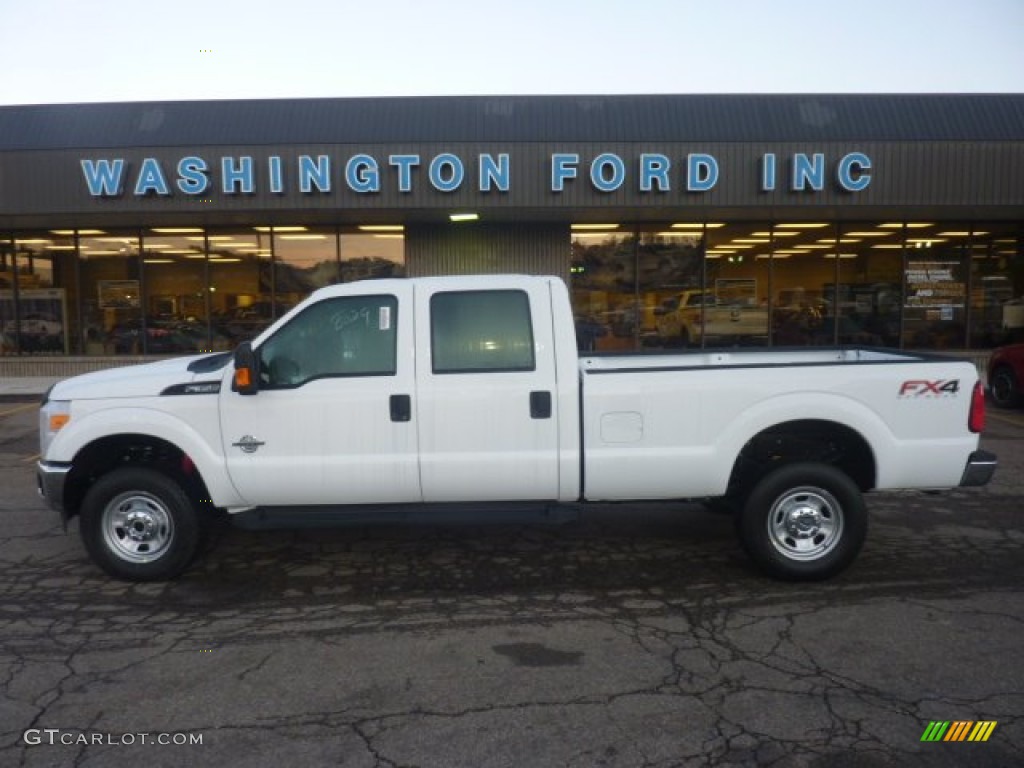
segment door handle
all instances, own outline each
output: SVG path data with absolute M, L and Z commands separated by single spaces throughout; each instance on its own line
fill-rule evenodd
M 390 418 L 392 422 L 407 422 L 411 421 L 411 396 L 404 394 L 396 394 L 390 396 Z
M 530 414 L 532 419 L 547 419 L 551 418 L 552 412 L 552 400 L 550 391 L 532 391 L 530 394 Z

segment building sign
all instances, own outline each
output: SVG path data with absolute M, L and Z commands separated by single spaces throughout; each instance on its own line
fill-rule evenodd
M 907 264 L 906 276 L 907 292 L 905 304 L 906 308 L 925 309 L 938 309 L 940 317 L 934 319 L 953 319 L 951 311 L 955 308 L 963 308 L 965 301 L 965 284 L 955 274 L 959 266 L 959 261 L 912 261 Z
M 95 198 L 138 197 L 210 197 L 213 193 L 229 197 L 268 193 L 280 195 L 292 190 L 307 194 L 329 194 L 342 189 L 358 194 L 376 194 L 387 188 L 405 194 L 423 186 L 446 194 L 469 188 L 480 193 L 508 193 L 514 185 L 510 153 L 479 153 L 469 159 L 446 151 L 429 157 L 416 153 L 376 155 L 361 152 L 340 159 L 329 155 L 299 155 L 289 160 L 278 154 L 260 158 L 249 155 L 228 155 L 212 158 L 191 154 L 170 162 L 149 156 L 134 164 L 122 157 L 92 157 L 79 160 L 88 193 Z M 714 190 L 722 175 L 718 159 L 713 154 L 694 152 L 678 158 L 651 151 L 627 158 L 612 152 L 602 152 L 587 158 L 576 152 L 550 153 L 544 173 L 537 177 L 547 179 L 547 191 L 555 195 L 581 183 L 600 193 L 613 193 L 626 188 L 653 195 L 673 193 L 702 193 Z M 851 193 L 861 192 L 871 184 L 872 161 L 866 153 L 854 151 L 830 160 L 824 153 L 762 154 L 757 167 L 750 170 L 750 187 L 767 193 L 783 187 L 792 192 L 822 192 L 827 186 Z

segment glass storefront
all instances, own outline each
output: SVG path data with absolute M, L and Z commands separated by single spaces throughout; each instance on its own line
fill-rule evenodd
M 0 355 L 168 355 L 224 350 L 253 337 L 319 287 L 357 279 L 404 276 L 404 235 L 401 226 L 366 231 L 296 226 L 275 228 L 259 226 L 226 230 L 182 227 L 135 230 L 53 230 L 0 237 Z
M 1024 336 L 1024 238 L 1021 225 L 910 221 L 824 222 L 708 222 L 670 223 L 657 228 L 635 228 L 614 224 L 573 226 L 571 280 L 581 350 L 597 351 L 726 346 L 793 346 L 847 344 L 927 350 L 989 348 Z
M 850 344 L 917 349 L 983 349 L 1024 337 L 1024 224 L 1011 222 L 907 221 L 896 219 L 836 223 L 810 220 L 766 222 L 684 221 L 654 225 L 574 224 L 571 230 L 571 289 L 580 348 L 586 351 L 665 350 L 721 346 L 788 346 Z M 371 278 L 402 277 L 405 273 L 405 235 L 401 224 L 340 228 L 295 225 L 271 227 L 41 230 L 0 235 L 0 355 L 165 355 L 227 349 L 255 336 L 320 286 Z

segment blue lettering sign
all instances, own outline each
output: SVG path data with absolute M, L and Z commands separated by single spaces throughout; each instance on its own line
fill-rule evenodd
M 398 154 L 389 156 L 389 164 L 397 168 L 398 172 L 399 191 L 403 193 L 408 193 L 412 191 L 412 168 L 420 165 L 421 160 L 419 154 Z
M 867 172 L 872 168 L 870 158 L 865 154 L 858 152 L 853 152 L 846 155 L 840 160 L 837 171 L 838 182 L 845 191 L 858 192 L 866 188 L 871 183 L 871 175 Z
M 625 165 L 621 157 L 612 153 L 602 153 L 592 161 L 590 171 L 591 181 L 595 188 L 602 192 L 613 192 L 623 185 L 625 177 Z M 611 172 L 610 178 L 606 173 L 609 168 Z
M 143 196 L 151 192 L 163 196 L 170 196 L 170 190 L 160 164 L 156 158 L 144 158 L 135 186 L 134 195 Z
M 564 180 L 577 178 L 577 166 L 579 162 L 579 155 L 574 153 L 552 153 L 551 192 L 560 192 L 564 191 Z
M 299 182 L 301 193 L 311 193 L 315 184 L 318 192 L 327 193 L 331 192 L 330 165 L 330 158 L 326 155 L 320 155 L 314 160 L 311 156 L 303 155 L 298 157 L 299 169 Z
M 825 157 L 823 153 L 816 153 L 809 159 L 806 154 L 798 153 L 793 156 L 793 166 L 791 191 L 804 191 L 809 183 L 811 189 L 815 191 L 823 191 L 825 182 Z
M 348 186 L 354 191 L 360 193 L 375 193 L 380 191 L 379 167 L 375 158 L 366 154 L 359 154 L 351 157 L 346 165 L 345 175 Z
M 437 156 L 431 161 L 428 172 L 431 185 L 440 192 L 453 192 L 461 186 L 464 178 L 464 167 L 460 158 L 454 154 L 444 153 Z
M 236 166 L 232 157 L 226 156 L 221 158 L 222 190 L 223 194 L 234 194 L 238 192 L 245 194 L 252 194 L 255 190 L 253 160 L 252 156 L 243 156 L 238 158 L 238 165 Z
M 95 197 L 104 196 L 117 196 L 122 193 L 124 162 L 124 158 L 117 158 L 112 161 L 105 159 L 95 161 L 84 159 L 80 162 L 90 195 Z
M 270 191 L 275 194 L 279 194 L 284 193 L 282 171 L 282 160 L 280 156 L 272 156 L 268 159 Z
M 645 154 L 640 155 L 640 191 L 645 192 L 651 191 L 656 182 L 659 191 L 664 192 L 670 191 L 671 187 L 669 176 L 671 165 L 670 160 L 663 154 Z
M 479 189 L 482 193 L 491 191 L 493 185 L 501 192 L 508 192 L 510 187 L 510 156 L 506 153 L 500 153 L 496 161 L 492 154 L 479 154 Z
M 710 190 L 716 185 L 719 174 L 719 169 L 717 161 L 711 154 L 692 153 L 687 155 L 687 191 L 694 192 L 702 192 Z
M 177 168 L 178 175 L 177 186 L 182 193 L 189 195 L 195 195 L 202 194 L 209 187 L 209 179 L 207 175 L 208 168 L 206 162 L 198 156 L 191 156 L 180 159 Z
M 762 157 L 761 172 L 761 191 L 765 192 L 774 191 L 776 187 L 776 156 L 772 153 L 767 153 Z

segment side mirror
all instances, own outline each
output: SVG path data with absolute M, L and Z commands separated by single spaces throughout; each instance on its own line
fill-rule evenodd
M 234 353 L 234 363 L 235 369 L 233 379 L 233 390 L 243 395 L 254 395 L 258 392 L 259 374 L 259 362 L 258 357 L 253 350 L 250 342 L 246 341 L 238 345 Z

